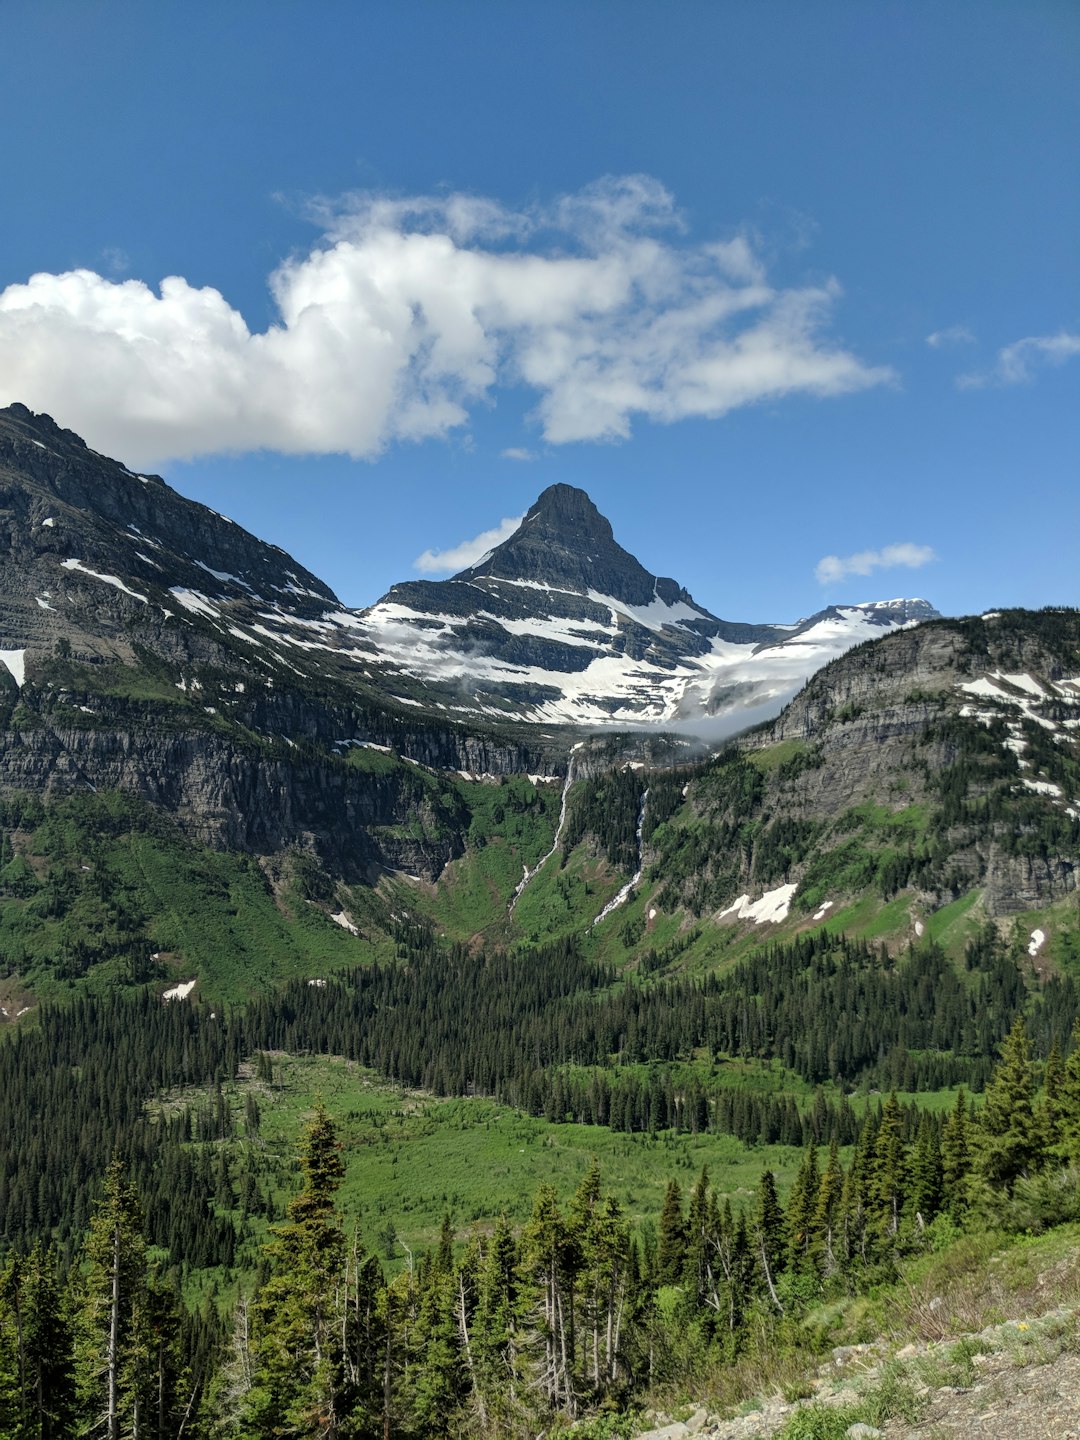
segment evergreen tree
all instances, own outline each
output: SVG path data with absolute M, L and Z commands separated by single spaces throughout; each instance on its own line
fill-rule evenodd
M 140 1201 L 120 1159 L 114 1159 L 106 1173 L 103 1196 L 93 1216 L 87 1241 L 85 1275 L 79 1280 L 75 1354 L 78 1408 L 89 1430 L 97 1429 L 110 1440 L 150 1424 L 152 1392 L 144 1366 L 148 1315 L 146 1250 L 142 1231 L 143 1219 Z
M 817 1268 L 826 1279 L 835 1273 L 840 1266 L 839 1227 L 843 1194 L 844 1177 L 839 1155 L 839 1144 L 835 1135 L 830 1144 L 826 1166 L 821 1176 L 812 1219 L 812 1230 Z
M 908 1204 L 913 1222 L 918 1226 L 927 1224 L 940 1209 L 942 1190 L 942 1166 L 937 1131 L 928 1112 L 923 1111 L 917 1137 L 911 1158 Z
M 883 1108 L 881 1120 L 874 1146 L 869 1188 L 874 1211 L 875 1224 L 879 1235 L 888 1242 L 894 1241 L 899 1231 L 901 1214 L 903 1208 L 906 1178 L 905 1149 L 903 1142 L 903 1120 L 896 1094 L 892 1092 Z
M 769 1170 L 764 1170 L 759 1187 L 754 1229 L 755 1258 L 759 1266 L 763 1283 L 774 1305 L 782 1312 L 783 1308 L 775 1284 L 785 1268 L 785 1253 L 790 1247 L 790 1233 L 777 1195 L 774 1174 Z
M 1061 1156 L 1071 1165 L 1080 1165 L 1080 1018 L 1075 1023 L 1072 1035 L 1070 1054 L 1066 1063 L 1060 1091 L 1058 1127 L 1059 1133 L 1058 1145 Z
M 991 1185 L 1010 1192 L 1018 1179 L 1029 1177 L 1040 1169 L 1045 1157 L 1045 1136 L 1035 1111 L 1033 1073 L 1024 1021 L 1018 1017 L 1004 1044 L 1001 1060 L 986 1091 L 985 1102 L 980 1116 L 977 1161 L 979 1172 Z
M 1063 1093 L 1065 1081 L 1065 1068 L 1059 1044 L 1055 1038 L 1048 1056 L 1044 1073 L 1044 1103 L 1043 1110 L 1044 1138 L 1048 1151 L 1054 1152 L 1060 1144 L 1061 1136 Z
M 816 1144 L 812 1139 L 806 1151 L 790 1195 L 787 1213 L 788 1256 L 790 1267 L 799 1274 L 812 1265 L 813 1232 L 812 1225 L 820 1184 Z
M 341 1319 L 342 1284 L 346 1241 L 335 1214 L 334 1197 L 344 1175 L 337 1135 L 320 1100 L 305 1137 L 301 1160 L 304 1182 L 301 1191 L 289 1202 L 287 1222 L 275 1228 L 273 1241 L 265 1248 L 272 1273 L 253 1305 L 253 1384 L 248 1399 L 251 1428 L 256 1436 L 317 1436 L 335 1440 L 343 1419 Z
M 678 1182 L 672 1178 L 667 1187 L 659 1224 L 656 1279 L 658 1285 L 677 1285 L 681 1281 L 687 1254 L 687 1228 L 682 1206 L 682 1194 Z
M 958 1091 L 953 1107 L 943 1128 L 940 1147 L 942 1171 L 942 1202 L 946 1212 L 954 1222 L 959 1222 L 967 1208 L 966 1183 L 971 1167 L 971 1144 L 968 1099 L 962 1086 Z

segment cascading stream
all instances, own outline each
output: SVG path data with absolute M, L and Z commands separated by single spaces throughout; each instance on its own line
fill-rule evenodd
M 551 848 L 531 869 L 527 866 L 523 866 L 523 876 L 515 890 L 509 905 L 509 913 L 512 915 L 518 899 L 532 879 L 536 876 L 545 864 L 558 849 L 566 818 L 569 789 L 573 781 L 574 753 L 572 749 L 569 759 L 567 771 L 564 781 L 562 792 L 559 819 Z M 574 750 L 579 747 L 575 745 Z
M 641 882 L 644 866 L 644 851 L 643 830 L 649 791 L 647 787 L 643 794 L 638 819 L 636 833 L 638 849 L 638 868 L 633 876 L 607 904 L 592 922 L 594 927 L 625 902 L 634 888 Z

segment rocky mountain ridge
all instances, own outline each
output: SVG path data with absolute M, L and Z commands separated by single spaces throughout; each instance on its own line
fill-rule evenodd
M 862 640 L 938 615 L 925 600 L 897 600 L 828 608 L 790 624 L 749 624 L 718 619 L 674 580 L 653 575 L 615 541 L 611 527 L 583 490 L 559 483 L 545 490 L 523 519 L 518 530 L 477 563 L 446 581 L 411 581 L 396 585 L 358 619 L 380 653 L 451 706 L 486 716 L 582 725 L 689 722 L 702 717 L 730 716 L 732 729 L 759 717 L 762 706 L 776 710 L 821 663 Z

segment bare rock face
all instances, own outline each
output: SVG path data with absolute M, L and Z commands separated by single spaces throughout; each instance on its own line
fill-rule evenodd
M 421 767 L 482 773 L 547 772 L 559 761 L 516 738 L 454 723 L 386 698 L 370 675 L 379 668 L 368 653 L 362 666 L 351 644 L 350 616 L 330 589 L 284 552 L 171 489 L 159 477 L 136 475 L 51 421 L 16 404 L 0 412 L 0 652 L 9 657 L 0 668 L 0 793 L 50 797 L 77 789 L 126 789 L 172 815 L 202 844 L 268 854 L 299 843 L 315 850 L 342 877 L 370 878 L 386 866 L 433 878 L 461 848 L 464 817 L 452 794 L 418 781 Z M 375 771 L 348 763 L 350 747 L 374 745 L 407 762 Z
M 859 806 L 883 806 L 894 812 L 913 805 L 949 819 L 937 842 L 949 857 L 949 876 L 957 887 L 983 887 L 986 913 L 999 917 L 1049 905 L 1076 893 L 1080 879 L 1080 612 L 1063 610 L 1039 612 L 1000 612 L 984 619 L 942 620 L 898 632 L 851 651 L 817 673 L 775 721 L 741 742 L 749 750 L 786 741 L 812 748 L 815 760 L 769 802 L 785 815 L 826 825 Z

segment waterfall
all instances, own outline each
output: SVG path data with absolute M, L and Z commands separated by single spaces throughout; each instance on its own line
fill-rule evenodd
M 567 771 L 564 781 L 562 792 L 559 819 L 551 848 L 531 869 L 527 866 L 523 866 L 523 876 L 516 888 L 509 905 L 509 913 L 512 914 L 518 899 L 532 879 L 537 875 L 547 861 L 557 850 L 565 824 L 569 789 L 573 781 L 574 755 L 573 750 L 569 758 Z
M 633 876 L 607 904 L 592 922 L 594 927 L 625 902 L 632 891 L 641 881 L 644 865 L 644 853 L 643 830 L 649 791 L 647 787 L 643 794 L 638 819 L 636 833 L 638 849 L 638 868 Z

